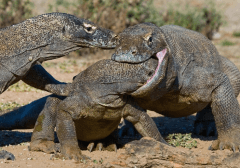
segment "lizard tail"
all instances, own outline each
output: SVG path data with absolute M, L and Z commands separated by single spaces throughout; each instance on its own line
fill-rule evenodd
M 21 129 L 30 129 L 34 128 L 35 123 L 38 117 L 38 116 L 44 107 L 45 104 L 47 99 L 50 96 L 47 96 L 40 99 L 34 101 L 29 104 L 25 105 L 26 106 L 18 107 L 16 108 L 11 111 L 4 111 L 4 115 L 3 113 L 0 117 L 0 130 L 4 130 Z

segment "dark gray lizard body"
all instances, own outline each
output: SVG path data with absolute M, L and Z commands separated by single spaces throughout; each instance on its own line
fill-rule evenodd
M 159 28 L 153 24 L 149 23 L 145 23 L 130 27 L 122 32 L 119 36 L 119 43 L 111 59 L 121 62 L 126 62 L 137 63 L 145 61 L 166 47 L 169 58 L 173 59 L 176 66 L 176 76 L 166 72 L 166 78 L 160 82 L 160 84 L 151 91 L 145 92 L 140 92 L 132 96 L 142 108 L 152 110 L 169 117 L 183 117 L 198 112 L 196 126 L 196 133 L 200 133 L 203 122 L 213 121 L 214 116 L 219 139 L 213 142 L 211 149 L 219 149 L 229 148 L 235 150 L 240 148 L 240 109 L 236 97 L 239 93 L 240 89 L 240 73 L 234 64 L 224 57 L 220 56 L 213 44 L 205 37 L 199 33 L 177 26 L 171 25 L 163 26 Z M 174 77 L 174 80 L 169 81 L 168 79 Z M 211 130 L 206 129 L 208 134 Z
M 75 127 L 72 120 L 76 121 L 83 117 L 80 123 L 84 123 L 84 118 L 93 117 L 95 121 L 99 121 L 105 117 L 119 122 L 119 117 L 122 116 L 133 123 L 139 132 L 144 136 L 150 136 L 163 142 L 164 141 L 157 131 L 151 131 L 156 129 L 155 124 L 142 124 L 151 121 L 145 113 L 145 109 L 150 109 L 165 115 L 173 117 L 185 116 L 201 110 L 211 104 L 216 122 L 219 135 L 218 140 L 213 143 L 213 148 L 230 148 L 234 149 L 238 148 L 239 141 L 238 134 L 239 108 L 235 96 L 239 91 L 238 78 L 232 78 L 235 72 L 239 76 L 237 68 L 228 60 L 218 55 L 214 47 L 211 43 L 198 43 L 205 46 L 205 50 L 210 53 L 216 62 L 210 63 L 206 54 L 202 61 L 193 54 L 188 58 L 183 59 L 184 67 L 176 60 L 175 55 L 180 55 L 178 53 L 172 56 L 171 52 L 175 53 L 174 48 L 169 48 L 165 40 L 154 39 L 152 34 L 157 35 L 160 29 L 152 25 L 142 24 L 135 27 L 131 27 L 119 35 L 120 41 L 115 57 L 120 54 L 124 54 L 130 52 L 130 57 L 126 54 L 127 58 L 131 58 L 131 54 L 135 54 L 135 58 L 140 59 L 136 57 L 137 49 L 142 49 L 141 53 L 150 52 L 150 56 L 161 53 L 167 50 L 166 56 L 167 60 L 163 61 L 160 70 L 157 82 L 148 81 L 147 86 L 135 81 L 140 79 L 149 80 L 149 76 L 152 76 L 154 69 L 147 73 L 140 70 L 133 69 L 129 74 L 129 68 L 134 66 L 134 64 L 121 64 L 120 69 L 112 65 L 119 65 L 111 61 L 110 67 L 106 62 L 102 62 L 95 64 L 87 70 L 78 75 L 72 84 L 67 84 L 61 89 L 62 85 L 58 89 L 68 97 L 59 102 L 57 112 L 58 116 L 52 115 L 52 111 L 56 111 L 56 106 L 51 106 L 55 100 L 49 100 L 49 104 L 45 107 L 36 124 L 32 141 L 32 149 L 42 149 L 40 150 L 52 149 L 53 143 L 44 143 L 50 140 L 52 142 L 54 126 L 56 124 L 59 131 L 59 136 L 62 146 L 68 147 L 62 150 L 68 158 L 75 157 L 80 159 L 81 155 L 77 148 L 77 139 L 75 134 L 81 126 Z M 233 101 L 229 107 L 232 113 L 226 117 L 221 107 L 229 98 Z M 161 42 L 159 46 L 143 50 L 144 47 L 153 46 L 154 40 Z M 126 110 L 121 110 L 121 103 L 125 100 L 131 100 L 126 102 Z M 87 134 L 86 137 L 93 136 L 87 140 L 94 139 L 94 133 L 92 134 Z M 226 98 L 218 98 L 220 93 L 220 97 L 223 91 L 225 94 Z M 205 69 L 201 66 L 205 62 L 209 65 Z M 128 45 L 128 49 L 124 51 L 124 44 Z M 218 63 L 219 65 L 212 69 L 210 67 Z M 179 27 L 175 27 L 180 30 L 189 31 Z M 105 129 L 105 134 L 111 132 Z M 87 125 L 91 124 L 87 118 Z M 196 72 L 200 75 L 195 78 Z M 188 46 L 184 43 L 181 47 Z M 133 34 L 136 36 L 137 38 L 130 36 Z M 106 64 L 106 67 L 100 64 L 102 63 Z M 124 52 L 121 53 L 120 46 Z M 125 99 L 124 95 L 130 98 Z M 78 138 L 81 139 L 81 132 Z M 155 28 L 157 32 L 152 32 Z M 103 67 L 99 69 L 99 64 Z M 146 73 L 148 77 L 143 77 Z M 233 90 L 225 89 L 228 87 Z M 201 37 L 200 41 L 205 38 Z M 128 78 L 124 78 L 127 74 Z M 128 41 L 121 40 L 122 38 Z M 140 60 L 145 61 L 149 59 Z M 175 48 L 179 49 L 179 46 Z M 199 36 L 199 34 L 194 35 Z
M 41 150 L 47 152 L 54 151 L 53 135 L 55 126 L 61 146 L 61 152 L 65 158 L 69 159 L 73 158 L 78 160 L 82 157 L 81 152 L 78 146 L 77 140 L 88 141 L 92 141 L 105 138 L 111 134 L 118 126 L 122 117 L 133 123 L 138 132 L 143 136 L 148 136 L 162 142 L 165 142 L 161 136 L 154 122 L 140 106 L 138 106 L 134 99 L 130 95 L 140 88 L 144 87 L 147 89 L 156 84 L 162 77 L 162 73 L 166 68 L 168 60 L 168 57 L 163 54 L 158 67 L 158 60 L 152 59 L 142 64 L 131 64 L 119 63 L 109 60 L 103 60 L 96 63 L 85 70 L 75 77 L 72 84 L 68 84 L 69 91 L 67 91 L 67 97 L 61 100 L 56 97 L 48 98 L 45 106 L 42 112 L 40 113 L 33 132 L 30 148 L 32 150 Z
M 114 33 L 109 30 L 96 26 L 95 24 L 87 20 L 78 18 L 72 15 L 63 13 L 51 13 L 37 16 L 24 21 L 18 24 L 7 27 L 0 30 L 0 72 L 1 70 L 0 79 L 0 94 L 11 85 L 21 80 L 34 87 L 54 93 L 54 84 L 61 84 L 43 69 L 40 63 L 44 61 L 61 57 L 69 53 L 69 52 L 77 50 L 83 47 L 115 48 Z M 55 94 L 61 94 L 60 92 Z
M 69 53 L 69 52 L 77 50 L 83 47 L 90 47 L 113 48 L 115 47 L 115 34 L 109 30 L 96 26 L 95 24 L 87 20 L 78 18 L 72 15 L 63 13 L 51 13 L 37 16 L 24 21 L 18 24 L 7 27 L 0 30 L 0 93 L 4 92 L 9 86 L 21 80 L 30 85 L 36 88 L 48 91 L 60 95 L 62 93 L 57 91 L 55 85 L 61 83 L 52 77 L 41 65 L 42 62 L 47 60 L 59 58 Z
M 158 66 L 158 61 L 153 59 L 138 65 L 119 63 L 109 60 L 103 60 L 98 62 L 76 76 L 72 84 L 66 84 L 67 89 L 66 93 L 67 97 L 51 96 L 34 102 L 11 113 L 7 113 L 1 117 L 1 128 L 7 129 L 21 128 L 25 128 L 36 121 L 36 116 L 40 113 L 36 123 L 32 137 L 30 148 L 32 150 L 39 150 L 47 152 L 54 152 L 54 128 L 57 127 L 57 133 L 61 146 L 61 152 L 65 158 L 73 158 L 77 160 L 82 157 L 81 152 L 78 146 L 77 140 L 90 141 L 99 140 L 105 138 L 115 130 L 119 124 L 122 117 L 128 120 L 134 124 L 136 128 L 142 136 L 148 136 L 160 141 L 164 142 L 154 122 L 145 112 L 142 108 L 137 105 L 130 95 L 139 88 L 144 86 L 148 88 L 157 83 L 166 67 L 168 61 L 168 57 L 163 55 L 161 62 L 161 66 Z M 19 115 L 20 120 L 8 125 L 2 124 L 12 116 Z M 157 66 L 157 70 L 153 78 L 151 77 L 154 73 Z M 151 78 L 151 80 L 147 82 Z

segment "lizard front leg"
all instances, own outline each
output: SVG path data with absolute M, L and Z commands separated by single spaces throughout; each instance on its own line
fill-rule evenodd
M 214 141 L 210 147 L 210 149 L 232 149 L 233 151 L 238 150 L 240 149 L 240 110 L 238 102 L 234 94 L 234 92 L 228 78 L 226 77 L 225 77 L 222 83 L 213 91 L 212 96 L 212 103 L 211 105 L 218 133 L 218 139 Z
M 31 139 L 29 150 L 34 151 L 42 151 L 47 153 L 51 153 L 55 152 L 54 135 L 54 129 L 56 126 L 57 108 L 61 100 L 59 97 L 48 97 L 45 105 L 39 116 L 35 125 L 33 133 Z
M 57 120 L 56 129 L 58 138 L 60 142 L 61 148 L 60 147 L 61 155 L 66 159 L 73 159 L 77 161 L 89 159 L 84 155 L 82 155 L 81 151 L 78 145 L 78 141 L 77 138 L 75 125 L 70 113 L 67 112 L 61 109 L 62 105 L 64 106 L 64 102 L 63 101 L 61 105 L 59 105 L 59 109 L 57 113 Z
M 151 117 L 147 114 L 145 110 L 138 106 L 136 102 L 135 103 L 133 99 L 131 99 L 125 106 L 123 110 L 123 118 L 132 123 L 138 132 L 144 137 L 149 137 L 154 138 L 154 139 L 163 143 L 167 144 L 167 143 L 163 138 L 158 130 L 158 129 L 155 123 Z
M 70 90 L 71 84 L 72 83 L 65 84 L 67 83 L 60 82 L 57 80 L 52 76 L 43 68 L 41 64 L 37 64 L 35 65 L 34 65 L 22 79 L 25 83 L 29 84 L 29 85 L 38 89 L 44 90 L 57 95 L 62 96 L 67 96 Z

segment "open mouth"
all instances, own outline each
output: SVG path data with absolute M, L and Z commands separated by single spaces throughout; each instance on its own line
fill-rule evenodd
M 153 75 L 150 79 L 148 79 L 146 83 L 130 95 L 135 96 L 142 96 L 146 94 L 161 82 L 165 75 L 165 73 L 167 66 L 167 59 L 164 60 L 165 57 L 167 52 L 167 49 L 163 49 L 163 50 L 157 53 L 156 56 L 158 60 L 158 64 L 154 74 Z
M 159 70 L 161 64 L 165 55 L 166 55 L 167 49 L 163 49 L 163 50 L 157 53 L 156 52 L 156 57 L 153 57 L 158 59 L 158 65 L 155 71 L 155 72 L 151 78 L 147 80 L 146 84 L 145 85 L 152 81 L 152 80 L 157 74 L 157 73 Z

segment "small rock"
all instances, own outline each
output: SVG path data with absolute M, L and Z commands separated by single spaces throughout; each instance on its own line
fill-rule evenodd
M 1 150 L 0 153 L 0 159 L 13 160 L 15 160 L 15 156 L 11 153 L 5 150 Z

